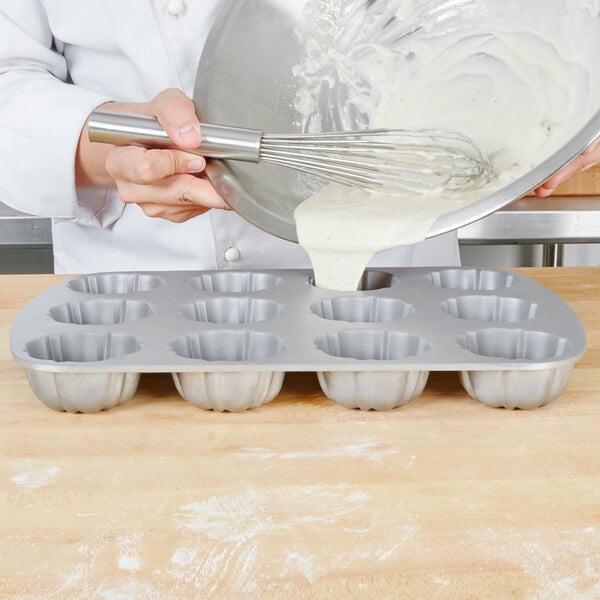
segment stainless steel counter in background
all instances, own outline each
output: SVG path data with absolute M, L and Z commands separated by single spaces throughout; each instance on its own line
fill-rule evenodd
M 26 214 L 15 210 L 1 203 L 0 204 L 0 249 L 4 249 L 10 247 L 27 247 L 31 248 L 48 247 L 52 246 L 51 224 L 49 219 Z
M 53 271 L 52 236 L 50 219 L 21 213 L 5 205 L 0 202 L 0 273 L 47 273 Z
M 528 196 L 516 201 L 505 208 L 487 217 L 458 230 L 459 241 L 463 245 L 500 244 L 541 244 L 543 248 L 542 266 L 562 266 L 564 244 L 600 243 L 600 196 L 559 196 L 542 199 Z
M 516 244 L 540 244 L 544 247 L 542 266 L 562 266 L 563 244 L 600 243 L 600 196 L 565 196 L 544 199 L 526 197 L 485 218 L 459 229 L 458 234 L 461 245 Z M 18 212 L 0 203 L 0 272 L 19 272 L 19 265 L 14 261 L 29 263 L 23 272 L 51 272 L 52 233 L 50 220 Z

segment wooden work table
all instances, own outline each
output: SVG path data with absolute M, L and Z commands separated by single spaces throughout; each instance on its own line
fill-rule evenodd
M 282 394 L 272 403 L 241 415 L 204 412 L 179 397 L 169 375 L 143 375 L 137 397 L 120 407 L 92 415 L 57 413 L 47 408 L 33 396 L 21 367 L 12 360 L 8 342 L 10 325 L 25 302 L 59 279 L 55 276 L 0 276 L 0 598 L 38 599 L 67 598 L 135 599 L 224 598 L 533 598 L 538 599 L 600 598 L 600 268 L 562 269 L 519 269 L 555 291 L 571 304 L 586 327 L 588 350 L 575 369 L 565 394 L 547 407 L 530 411 L 494 410 L 467 397 L 454 373 L 432 373 L 424 394 L 401 409 L 383 413 L 352 411 L 335 405 L 322 395 L 315 374 L 288 374 Z

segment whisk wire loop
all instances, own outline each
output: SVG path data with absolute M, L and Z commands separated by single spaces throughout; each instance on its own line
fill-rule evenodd
M 342 183 L 373 189 L 384 187 L 405 189 L 421 192 L 438 188 L 457 190 L 473 187 L 489 179 L 492 171 L 489 161 L 468 137 L 456 132 L 436 130 L 379 130 L 320 133 L 316 134 L 263 134 L 259 155 L 260 160 L 299 170 Z

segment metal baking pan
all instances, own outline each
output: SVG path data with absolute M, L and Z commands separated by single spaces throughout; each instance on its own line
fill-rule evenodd
M 13 357 L 24 367 L 35 395 L 50 408 L 72 412 L 94 412 L 121 404 L 134 396 L 141 372 L 171 372 L 180 395 L 204 409 L 239 411 L 265 404 L 277 397 L 287 371 L 315 371 L 326 396 L 347 407 L 380 410 L 399 407 L 422 393 L 430 371 L 457 371 L 468 394 L 492 407 L 535 408 L 551 402 L 564 391 L 574 365 L 585 351 L 585 332 L 573 310 L 554 293 L 525 276 L 504 271 L 461 268 L 366 270 L 360 292 L 341 292 L 314 288 L 310 270 L 107 273 L 78 276 L 53 286 L 25 305 L 12 326 L 10 341 Z

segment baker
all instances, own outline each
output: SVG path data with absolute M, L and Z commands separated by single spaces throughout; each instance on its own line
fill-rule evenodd
M 191 97 L 198 62 L 205 40 L 219 8 L 220 0 L 157 0 L 130 5 L 116 2 L 19 0 L 0 4 L 0 200 L 16 209 L 52 219 L 56 273 L 130 270 L 310 267 L 309 259 L 301 247 L 258 230 L 231 211 L 203 174 L 205 161 L 183 151 L 199 144 L 200 130 Z M 144 150 L 136 147 L 114 148 L 87 141 L 86 121 L 92 110 L 98 107 L 155 116 L 181 150 Z M 378 253 L 370 266 L 459 264 L 457 237 L 453 232 L 413 245 Z M 594 147 L 536 191 L 547 196 L 563 178 L 600 160 L 600 149 Z

